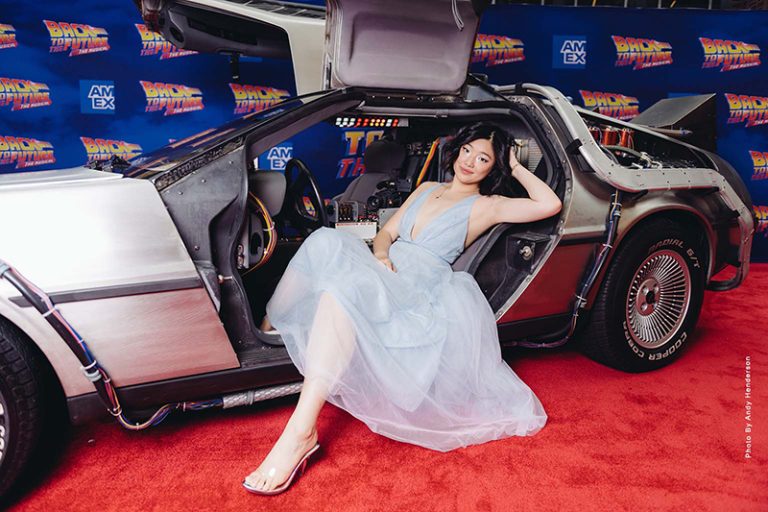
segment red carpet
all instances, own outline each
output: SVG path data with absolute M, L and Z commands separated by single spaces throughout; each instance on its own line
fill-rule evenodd
M 350 510 L 397 511 L 626 510 L 767 511 L 768 507 L 768 368 L 768 264 L 755 264 L 743 287 L 728 293 L 708 293 L 697 331 L 683 357 L 670 367 L 647 374 L 625 374 L 594 363 L 570 348 L 553 351 L 510 351 L 507 358 L 514 370 L 533 388 L 549 414 L 549 423 L 533 438 L 513 438 L 443 454 L 381 438 L 342 411 L 328 406 L 322 413 L 319 427 L 324 453 L 311 461 L 305 476 L 286 494 L 268 498 L 246 494 L 239 482 L 264 456 L 290 413 L 293 398 L 247 409 L 174 415 L 156 429 L 138 433 L 126 432 L 111 422 L 75 429 L 66 449 L 44 480 L 28 491 L 12 510 L 27 511 L 106 510 L 135 511 L 162 510 Z M 752 459 L 745 459 L 745 357 L 752 358 Z

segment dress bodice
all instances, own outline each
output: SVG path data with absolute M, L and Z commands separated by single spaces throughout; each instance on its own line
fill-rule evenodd
M 419 246 L 451 265 L 463 251 L 468 229 L 469 217 L 473 203 L 481 195 L 475 194 L 459 201 L 432 219 L 412 238 L 412 232 L 418 213 L 428 197 L 440 184 L 438 183 L 431 187 L 417 198 L 406 210 L 403 216 L 399 227 L 400 241 Z

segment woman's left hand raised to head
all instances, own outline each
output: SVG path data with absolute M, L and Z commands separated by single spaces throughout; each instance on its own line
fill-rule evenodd
M 487 221 L 488 226 L 503 222 L 514 223 L 534 222 L 557 214 L 562 209 L 562 204 L 556 193 L 543 181 L 519 162 L 514 153 L 514 147 L 510 149 L 509 160 L 512 176 L 525 188 L 530 198 L 514 198 L 499 196 L 494 196 L 489 202 Z
M 512 144 L 510 148 L 509 159 L 509 168 L 510 166 L 512 176 L 514 177 L 514 171 L 517 166 L 522 166 L 517 158 L 515 154 L 516 145 Z

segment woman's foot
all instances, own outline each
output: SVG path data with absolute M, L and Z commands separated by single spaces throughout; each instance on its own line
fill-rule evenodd
M 265 315 L 261 323 L 260 328 L 261 331 L 267 333 L 275 333 L 277 332 L 274 328 L 269 321 L 268 317 Z
M 262 491 L 268 491 L 280 486 L 287 480 L 298 463 L 306 453 L 316 445 L 318 437 L 317 432 L 314 428 L 309 432 L 297 432 L 287 426 L 274 446 L 258 468 L 246 477 L 245 481 L 250 487 Z

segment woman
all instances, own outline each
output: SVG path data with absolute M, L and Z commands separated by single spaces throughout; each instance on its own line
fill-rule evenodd
M 512 140 L 497 126 L 479 123 L 462 128 L 445 146 L 443 162 L 455 176 L 450 183 L 427 182 L 418 187 L 381 229 L 373 241 L 373 252 L 356 236 L 324 227 L 312 233 L 295 254 L 267 306 L 267 320 L 280 332 L 291 359 L 305 378 L 297 406 L 280 437 L 262 464 L 242 482 L 251 493 L 275 494 L 286 490 L 319 447 L 316 420 L 325 400 L 341 407 L 384 436 L 442 451 L 514 435 L 533 435 L 544 426 L 547 417 L 537 397 L 502 360 L 494 314 L 474 278 L 466 272 L 453 272 L 451 264 L 472 241 L 498 222 L 526 223 L 558 214 L 562 204 L 554 192 L 515 159 Z M 526 189 L 529 198 L 505 197 L 516 186 L 514 179 Z

